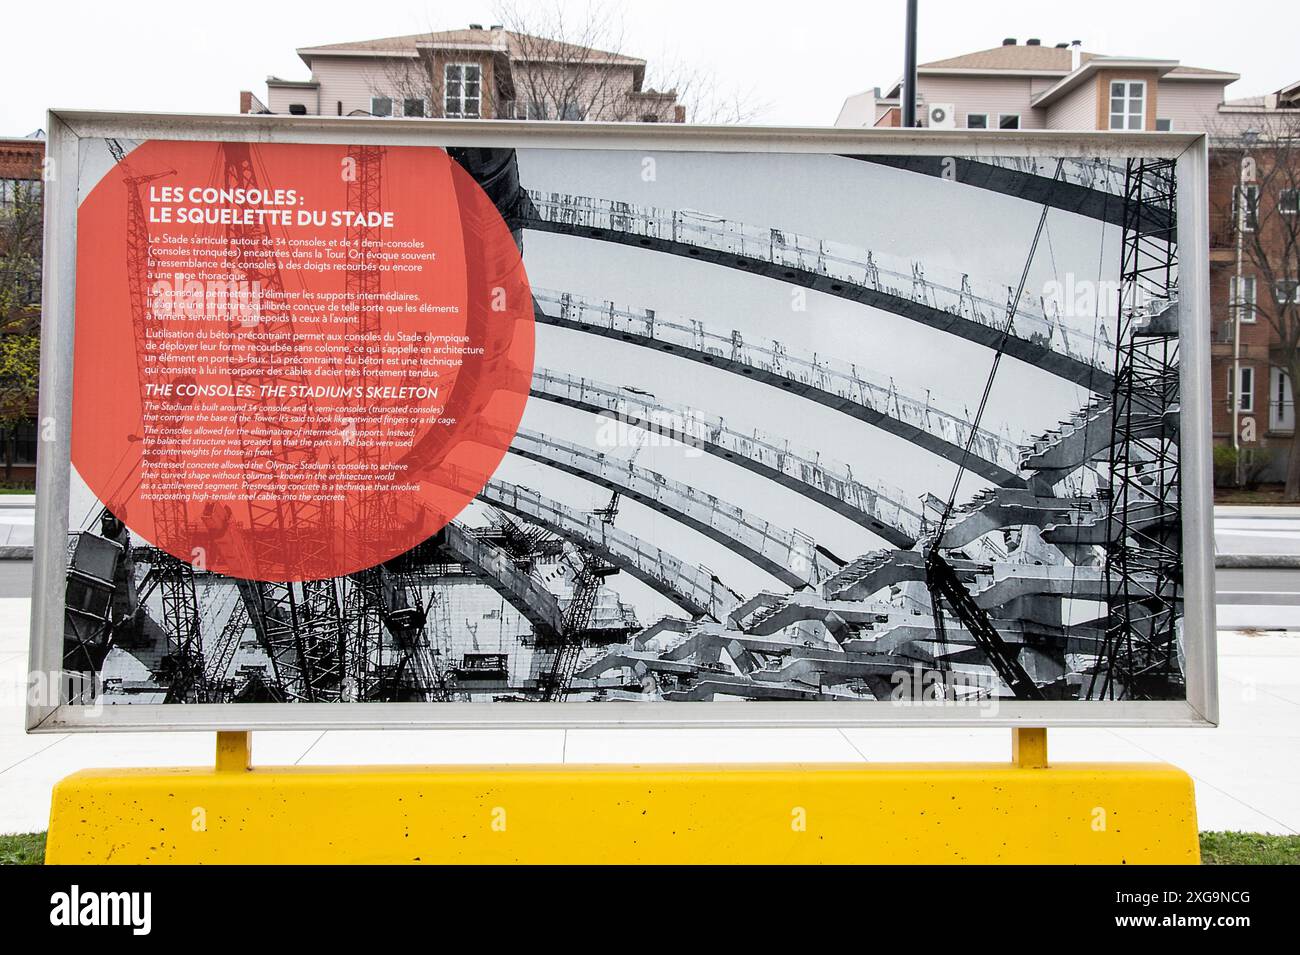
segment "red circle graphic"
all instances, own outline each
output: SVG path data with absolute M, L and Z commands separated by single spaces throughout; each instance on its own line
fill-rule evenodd
M 115 165 L 83 200 L 79 211 L 72 463 L 98 499 L 144 540 L 203 569 L 252 580 L 295 581 L 347 575 L 388 560 L 431 537 L 464 509 L 495 470 L 516 431 L 528 394 L 535 354 L 532 301 L 518 245 L 494 203 L 467 172 L 439 148 L 147 141 Z

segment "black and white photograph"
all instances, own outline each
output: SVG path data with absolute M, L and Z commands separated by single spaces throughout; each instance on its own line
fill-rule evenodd
M 392 559 L 344 577 L 283 583 L 243 580 L 187 565 L 146 539 L 74 477 L 70 501 L 64 669 L 84 675 L 83 703 L 820 701 L 994 703 L 999 700 L 1176 700 L 1184 697 L 1179 459 L 1179 313 L 1175 162 L 1171 157 L 781 153 L 452 147 L 449 154 L 490 196 L 522 253 L 533 303 L 537 342 L 526 411 L 503 460 L 471 504 L 435 535 Z M 105 175 L 136 145 L 108 139 L 98 152 Z

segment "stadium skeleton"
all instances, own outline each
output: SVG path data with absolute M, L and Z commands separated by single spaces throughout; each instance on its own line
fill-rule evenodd
M 481 491 L 487 526 L 455 522 L 405 555 L 348 577 L 288 584 L 235 580 L 204 571 L 142 542 L 105 507 L 93 527 L 69 535 L 64 670 L 86 677 L 81 702 L 157 702 L 569 700 L 885 700 L 916 691 L 915 674 L 927 673 L 923 692 L 951 699 L 1173 699 L 1182 698 L 1177 278 L 1173 160 L 959 159 L 958 179 L 1044 209 L 1063 209 L 1121 228 L 1123 253 L 1116 341 L 1090 340 L 1028 296 L 977 289 L 966 275 L 950 283 L 864 250 L 688 213 L 523 188 L 511 149 L 455 147 L 448 152 L 483 186 L 515 233 L 559 233 L 696 259 L 881 309 L 1019 359 L 1088 390 L 1087 402 L 1057 428 L 1035 436 L 989 430 L 978 413 L 939 406 L 857 366 L 745 341 L 739 332 L 682 316 L 534 288 L 536 321 L 711 366 L 840 412 L 845 432 L 878 427 L 992 484 L 962 501 L 916 500 L 812 449 L 617 385 L 535 368 L 530 398 L 602 416 L 717 457 L 828 508 L 891 545 L 862 554 L 835 554 L 806 535 L 638 464 L 524 428 L 509 452 L 609 491 L 609 505 L 592 512 L 573 508 L 496 477 Z M 746 596 L 709 571 L 618 528 L 619 504 L 629 498 L 726 547 L 783 585 Z M 454 654 L 445 602 L 461 583 L 496 593 L 532 631 L 514 647 Z M 126 149 L 109 141 L 127 190 L 128 270 L 133 313 L 143 321 L 139 250 L 148 237 L 138 193 L 159 174 L 131 170 Z M 365 211 L 379 204 L 382 146 L 358 146 L 348 205 Z M 644 624 L 607 587 L 619 573 L 637 579 L 679 610 Z M 248 143 L 224 144 L 223 186 L 258 188 Z M 254 513 L 247 546 L 257 547 L 258 523 L 312 518 L 310 501 Z M 932 158 L 845 156 L 922 175 L 944 174 Z M 349 272 L 348 293 L 358 301 L 380 293 L 378 272 Z M 104 662 L 115 648 L 134 658 L 136 679 L 109 678 Z M 365 498 L 345 517 L 361 534 L 383 501 Z M 1064 605 L 1081 599 L 1106 607 L 1092 620 L 1072 621 Z M 183 507 L 159 503 L 155 522 L 185 520 Z M 528 646 L 528 675 L 512 674 L 511 654 Z M 247 277 L 272 288 L 282 282 L 273 265 Z M 371 241 L 362 216 L 351 227 L 356 242 Z M 221 515 L 207 511 L 207 532 L 221 534 Z

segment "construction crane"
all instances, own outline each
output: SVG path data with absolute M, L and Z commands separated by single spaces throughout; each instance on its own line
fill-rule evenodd
M 490 518 L 493 528 L 500 537 L 501 546 L 521 569 L 531 571 L 539 558 L 558 556 L 562 551 L 563 540 L 547 529 L 524 524 L 496 508 L 490 508 Z
M 549 669 L 542 678 L 540 699 L 544 702 L 562 702 L 567 697 L 600 588 L 606 578 L 619 572 L 616 568 L 591 549 L 581 552 L 579 568 L 573 584 L 570 600 L 562 616 L 560 639 Z M 615 491 L 608 505 L 596 512 L 606 526 L 612 524 L 617 512 L 620 494 Z
M 385 667 L 382 657 L 381 634 L 376 633 L 374 668 L 381 673 L 376 687 L 389 698 L 408 695 L 422 701 L 447 701 L 450 697 L 450 690 L 444 670 L 427 636 L 428 615 L 416 581 L 415 569 L 399 559 L 390 565 L 378 566 L 356 574 L 351 579 L 352 587 L 360 593 L 364 606 L 360 609 L 372 611 L 391 637 L 398 656 L 395 666 Z M 354 645 L 351 649 L 355 653 L 359 648 Z
M 560 639 L 549 669 L 541 681 L 541 702 L 563 702 L 568 695 L 586 633 L 590 628 L 591 619 L 599 591 L 605 579 L 618 573 L 618 569 L 592 550 L 584 550 L 581 554 L 579 569 L 574 581 L 570 600 L 562 616 Z M 615 490 L 606 506 L 594 512 L 604 527 L 612 527 L 617 516 L 622 492 Z M 628 469 L 632 467 L 644 444 L 638 444 L 627 461 Z
M 1022 271 L 1018 287 L 1008 301 L 1006 319 L 985 386 L 958 468 L 951 491 L 935 528 L 924 543 L 926 582 L 930 597 L 936 639 L 941 648 L 947 646 L 946 626 L 943 607 L 946 603 L 1017 699 L 1026 700 L 1043 700 L 1044 694 L 1019 661 L 1017 652 L 1005 642 L 985 611 L 975 600 L 941 551 L 944 536 L 955 506 L 960 485 L 1014 321 L 1050 207 L 1044 204 Z M 1065 160 L 1058 160 L 1054 180 L 1060 177 Z

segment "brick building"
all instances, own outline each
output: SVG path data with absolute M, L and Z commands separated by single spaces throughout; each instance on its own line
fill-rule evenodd
M 1279 332 L 1300 318 L 1296 304 L 1300 255 L 1295 248 L 1300 231 L 1300 82 L 1271 94 L 1226 102 L 1211 133 L 1210 234 L 1211 279 L 1213 432 L 1217 444 L 1233 445 L 1233 402 L 1237 401 L 1237 444 L 1251 460 L 1249 468 L 1269 480 L 1283 480 L 1295 437 L 1295 404 L 1289 368 L 1293 355 Z
M 32 334 L 39 328 L 41 289 L 42 170 L 45 144 L 43 138 L 33 137 L 24 138 L 0 138 L 0 238 L 0 301 L 6 314 L 0 316 L 0 335 Z M 33 485 L 35 477 L 37 438 L 37 405 L 34 395 L 26 405 L 26 419 L 0 430 L 0 480 L 7 474 L 10 485 Z M 14 384 L 5 379 L 0 384 L 7 392 Z

